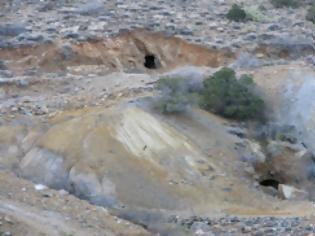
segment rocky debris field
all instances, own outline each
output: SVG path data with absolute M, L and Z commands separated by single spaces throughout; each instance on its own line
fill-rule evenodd
M 64 0 L 52 1 L 48 0 L 42 1 L 15 1 L 1 1 L 0 20 L 0 48 L 28 46 L 44 43 L 51 43 L 61 39 L 67 39 L 71 41 L 83 41 L 115 36 L 120 33 L 138 28 L 144 28 L 151 31 L 162 32 L 170 36 L 179 36 L 189 41 L 216 48 L 230 48 L 236 51 L 240 49 L 251 51 L 255 49 L 265 50 L 266 45 L 272 45 L 277 48 L 290 50 L 293 57 L 298 57 L 298 53 L 307 51 L 314 54 L 314 24 L 305 20 L 306 12 L 312 1 L 304 1 L 303 7 L 295 9 L 285 8 L 276 10 L 268 0 L 250 1 L 243 1 L 245 9 L 257 15 L 257 21 L 239 22 L 230 22 L 225 16 L 234 1 L 223 1 L 219 0 L 211 1 L 203 0 L 192 2 L 181 0 L 171 1 L 113 1 L 109 0 L 105 1 L 98 0 L 88 1 L 68 1 Z
M 212 218 L 193 217 L 186 219 L 179 219 L 174 217 L 171 221 L 183 226 L 188 230 L 196 235 L 204 235 L 209 236 L 220 235 L 248 235 L 259 236 L 294 235 L 307 236 L 314 235 L 315 231 L 315 226 L 313 222 L 308 219 L 304 218 L 294 217 L 249 217 L 251 218 L 243 217 L 238 217 L 226 216 L 228 217 Z

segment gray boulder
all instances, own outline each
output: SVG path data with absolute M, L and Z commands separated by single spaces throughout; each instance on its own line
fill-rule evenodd
M 296 188 L 292 186 L 281 184 L 280 184 L 278 188 L 278 195 L 281 199 L 290 200 L 307 200 L 308 198 L 308 194 L 307 192 Z
M 91 171 L 88 172 L 79 170 L 77 167 L 73 167 L 70 171 L 69 176 L 69 184 L 68 189 L 71 193 L 80 198 L 85 199 L 95 204 L 104 206 L 109 207 L 113 207 L 117 202 L 115 195 L 116 191 L 115 190 L 115 185 L 111 181 L 104 177 L 101 180 Z
M 46 185 L 53 188 L 59 189 L 63 189 L 67 186 L 68 174 L 64 166 L 64 161 L 63 157 L 57 154 L 45 149 L 37 148 L 33 148 L 25 155 L 20 164 L 20 172 L 23 177 L 28 179 L 34 182 Z

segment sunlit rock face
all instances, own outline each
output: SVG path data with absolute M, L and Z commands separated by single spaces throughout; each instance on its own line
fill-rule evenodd
M 245 205 L 260 196 L 258 191 L 252 192 L 248 185 L 244 185 L 235 177 L 241 173 L 232 166 L 241 162 L 239 152 L 235 147 L 235 143 L 243 142 L 240 138 L 228 132 L 225 120 L 198 109 L 192 109 L 189 113 L 170 117 L 166 121 L 164 116 L 155 113 L 133 105 L 123 106 L 116 108 L 98 108 L 85 112 L 76 111 L 74 115 L 62 114 L 57 116 L 48 130 L 43 130 L 34 144 L 21 159 L 19 166 L 19 174 L 37 183 L 42 183 L 57 189 L 64 189 L 81 198 L 96 204 L 111 207 L 151 209 L 179 210 L 187 206 L 194 208 L 204 205 L 221 206 L 222 199 L 229 199 L 229 204 Z M 235 186 L 239 186 L 228 191 L 223 186 Z M 229 191 L 233 191 L 236 195 L 231 195 Z
M 129 108 L 118 114 L 106 112 L 93 113 L 71 119 L 51 127 L 39 140 L 35 147 L 30 150 L 21 161 L 20 166 L 22 175 L 36 182 L 43 183 L 55 188 L 66 188 L 75 195 L 101 205 L 111 206 L 121 204 L 133 205 L 144 207 L 176 208 L 184 201 L 194 199 L 202 189 L 203 184 L 198 182 L 203 178 L 201 173 L 204 165 L 200 164 L 208 162 L 205 157 L 191 141 L 168 125 L 160 122 L 151 115 L 138 108 Z

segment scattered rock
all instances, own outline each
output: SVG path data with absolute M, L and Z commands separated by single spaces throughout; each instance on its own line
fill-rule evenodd
M 31 33 L 25 32 L 27 33 L 22 33 L 17 36 L 17 40 L 21 41 L 25 40 L 26 41 L 30 41 L 39 43 L 44 41 L 45 37 L 40 33 Z
M 309 234 L 307 233 L 313 233 L 314 226 L 302 222 L 306 219 L 295 217 L 248 217 L 250 218 L 243 217 L 239 217 L 229 216 L 218 218 L 212 217 L 214 218 L 191 216 L 193 217 L 181 219 L 180 217 L 172 218 L 172 222 L 180 225 L 185 228 L 194 235 L 210 235 L 232 235 L 254 235 L 258 235 L 262 236 L 267 235 L 279 235 L 283 236 L 288 235 L 288 231 L 292 235 L 300 235 L 302 231 L 304 236 Z M 205 224 L 208 227 L 204 228 Z
M 4 61 L 2 60 L 0 60 L 0 70 L 7 70 L 7 68 Z
M 294 187 L 288 185 L 280 184 L 279 183 L 278 190 L 278 196 L 283 199 L 290 200 L 307 200 L 308 198 L 308 193 L 302 190 L 300 190 Z
M 77 8 L 76 12 L 82 15 L 92 15 L 94 16 L 100 14 L 100 13 L 104 13 L 104 9 L 105 11 L 104 5 L 101 1 L 97 0 L 91 0 L 93 1 L 89 1 L 86 3 L 81 4 L 77 6 Z
M 0 36 L 17 36 L 27 31 L 25 25 L 18 23 L 12 23 L 10 24 L 0 25 Z
M 34 185 L 35 190 L 38 191 L 46 190 L 48 187 L 44 185 L 40 184 L 35 184 L 37 185 Z
M 58 191 L 61 196 L 64 196 L 69 195 L 69 192 L 63 189 L 62 189 Z
M 0 70 L 0 86 L 2 82 L 1 81 L 1 77 L 4 78 L 12 78 L 14 76 L 12 72 L 8 70 Z
M 3 218 L 5 222 L 10 224 L 14 224 L 14 223 L 9 216 L 6 216 Z
M 256 172 L 255 171 L 254 167 L 250 165 L 248 167 L 247 165 L 244 169 L 245 172 L 252 176 L 255 175 Z

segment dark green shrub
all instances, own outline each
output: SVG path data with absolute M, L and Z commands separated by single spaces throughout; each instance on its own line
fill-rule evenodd
M 295 8 L 299 6 L 299 1 L 297 0 L 271 0 L 272 5 L 277 8 L 290 7 Z
M 221 115 L 225 117 L 234 119 L 239 120 L 262 120 L 264 117 L 264 103 L 262 99 L 257 96 L 252 92 L 254 87 L 254 83 L 252 79 L 249 75 L 244 75 L 238 81 L 235 74 L 235 72 L 231 69 L 227 68 L 223 68 L 214 74 L 211 78 L 204 80 L 204 87 L 202 92 L 201 101 L 201 106 L 205 109 L 211 112 Z
M 306 19 L 310 21 L 314 24 L 315 24 L 315 5 L 314 5 L 310 8 L 309 9 L 307 13 L 306 18 Z
M 202 85 L 200 82 L 181 78 L 163 78 L 158 81 L 156 87 L 159 91 L 159 94 L 155 102 L 155 108 L 156 108 L 163 113 L 176 113 L 185 111 L 187 107 L 193 104 L 198 104 L 199 96 L 198 91 L 200 91 Z
M 223 68 L 217 72 L 211 77 L 203 81 L 203 84 L 201 81 L 179 78 L 164 78 L 159 80 L 156 87 L 159 91 L 159 95 L 156 98 L 154 107 L 163 113 L 176 113 L 185 111 L 191 105 L 199 105 L 206 110 L 223 116 L 229 118 L 239 120 L 264 120 L 264 101 L 254 94 L 255 85 L 251 76 L 247 75 L 244 75 L 237 79 L 234 70 L 227 68 Z
M 234 21 L 240 22 L 242 21 L 246 21 L 247 18 L 245 17 L 247 16 L 245 10 L 242 9 L 239 5 L 235 4 L 233 4 L 231 8 L 227 14 L 226 16 L 229 20 Z

